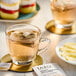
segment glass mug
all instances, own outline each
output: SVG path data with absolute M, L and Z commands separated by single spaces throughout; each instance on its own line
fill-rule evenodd
M 51 6 L 52 14 L 53 14 L 56 26 L 56 27 L 61 28 L 70 28 L 72 26 L 76 19 L 76 1 L 74 0 L 50 0 L 51 4 Z
M 11 26 L 8 28 L 7 27 L 6 34 L 7 40 L 9 48 L 9 50 L 13 63 L 17 65 L 25 65 L 29 64 L 35 59 L 37 54 L 39 50 L 39 47 L 40 43 L 47 42 L 45 43 L 49 43 L 49 39 L 45 38 L 42 38 L 41 40 L 41 32 L 39 28 L 33 25 L 29 24 L 18 24 Z M 45 49 L 48 45 L 45 46 L 40 49 L 41 50 Z

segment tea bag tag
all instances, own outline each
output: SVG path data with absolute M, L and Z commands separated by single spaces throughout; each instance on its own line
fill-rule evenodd
M 38 75 L 36 76 L 66 76 L 64 72 L 57 64 L 53 63 L 49 64 L 45 64 L 33 67 L 34 72 Z
M 11 63 L 0 63 L 0 71 L 8 71 L 10 69 L 11 65 Z

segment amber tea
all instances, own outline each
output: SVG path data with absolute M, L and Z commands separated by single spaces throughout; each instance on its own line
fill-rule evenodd
M 35 58 L 38 51 L 39 41 L 40 36 L 40 32 L 38 30 L 27 28 L 28 29 L 24 28 L 27 26 L 23 27 L 19 27 L 11 29 L 7 31 L 7 39 L 9 47 L 9 49 L 13 62 L 13 63 L 23 65 L 23 64 L 27 64 L 33 61 Z
M 60 24 L 65 26 L 66 25 L 71 25 L 76 19 L 76 4 L 75 0 L 52 0 L 51 3 L 51 8 L 55 21 L 55 22 L 58 26 Z

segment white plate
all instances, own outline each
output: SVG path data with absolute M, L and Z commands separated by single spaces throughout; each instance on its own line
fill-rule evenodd
M 72 38 L 69 38 L 61 41 L 56 47 L 56 53 L 60 59 L 61 59 L 66 62 L 71 64 L 76 65 L 76 61 L 69 61 L 65 59 L 65 58 L 60 55 L 60 49 L 58 49 L 64 45 L 64 44 L 68 42 L 72 42 L 76 43 L 76 37 Z

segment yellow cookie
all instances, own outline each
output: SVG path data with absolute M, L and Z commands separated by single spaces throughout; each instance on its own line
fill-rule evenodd
M 19 12 L 15 12 L 14 14 L 10 14 L 2 12 L 1 13 L 1 18 L 6 19 L 17 19 L 19 16 Z
M 61 52 L 61 55 L 68 56 L 76 58 L 76 53 L 72 53 L 66 52 Z
M 76 50 L 68 48 L 68 47 L 63 46 L 63 47 L 60 48 L 60 51 L 64 52 L 62 51 L 72 53 L 76 53 Z
M 21 6 L 20 11 L 22 13 L 26 13 L 24 14 L 29 13 L 31 13 L 36 11 L 36 6 L 31 6 L 33 7 L 28 7 L 22 8 Z
M 76 43 L 65 43 L 64 46 L 68 48 L 76 50 Z

